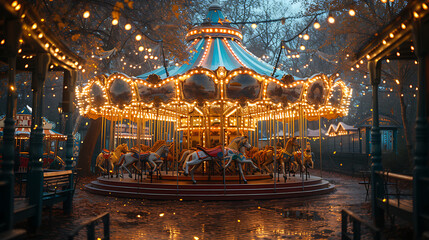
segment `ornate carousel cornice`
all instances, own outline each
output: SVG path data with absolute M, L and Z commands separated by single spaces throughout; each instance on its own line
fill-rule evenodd
M 250 69 L 242 68 L 229 71 L 221 67 L 214 71 L 203 68 L 193 69 L 185 73 L 162 80 L 152 77 L 145 79 L 134 78 L 121 73 L 114 73 L 109 76 L 103 75 L 92 78 L 87 85 L 80 89 L 76 89 L 79 107 L 82 115 L 95 118 L 119 114 L 124 118 L 143 117 L 142 113 L 150 116 L 151 109 L 161 109 L 164 113 L 174 117 L 176 113 L 180 116 L 187 116 L 190 110 L 195 110 L 204 115 L 202 108 L 213 107 L 219 107 L 222 102 L 226 107 L 233 106 L 248 108 L 243 112 L 247 114 L 262 117 L 265 113 L 275 114 L 280 118 L 297 118 L 298 112 L 302 110 L 308 120 L 314 120 L 321 116 L 329 119 L 347 115 L 352 92 L 343 81 L 324 74 L 317 74 L 306 80 L 293 81 L 289 83 L 259 74 Z M 217 93 L 215 97 L 202 101 L 198 101 L 186 98 L 183 93 L 188 79 L 197 74 L 209 77 Z M 260 89 L 256 98 L 237 99 L 232 98 L 226 92 L 232 88 L 231 84 L 237 76 L 246 75 L 256 79 Z M 117 81 L 122 81 L 127 84 L 129 90 L 128 95 L 128 100 L 122 103 L 118 102 L 112 94 L 112 85 Z M 163 88 L 170 88 L 170 97 L 166 100 L 154 97 L 150 101 L 143 99 L 138 89 L 145 89 L 149 92 L 156 90 L 163 90 Z M 288 93 L 283 91 L 295 91 L 297 96 L 295 101 L 283 101 L 279 98 L 288 97 Z M 93 93 L 94 85 L 98 86 L 99 94 Z M 273 95 L 274 91 L 282 91 L 278 96 Z M 288 114 L 281 113 L 285 110 Z

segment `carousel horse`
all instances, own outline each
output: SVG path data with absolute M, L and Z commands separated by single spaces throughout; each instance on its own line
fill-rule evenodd
M 103 173 L 107 173 L 107 168 L 106 170 L 103 166 L 103 164 L 110 156 L 110 151 L 106 149 L 103 149 L 101 153 L 98 155 L 96 159 L 96 163 L 95 167 L 99 169 Z
M 257 166 L 259 170 L 261 166 L 257 165 L 257 161 L 256 163 L 254 159 L 255 154 L 260 150 L 256 147 L 252 147 L 248 150 L 241 151 L 245 154 L 245 155 L 247 159 L 251 159 L 256 166 Z M 251 169 L 247 166 L 249 165 L 246 165 L 244 166 L 244 170 L 247 174 L 250 170 Z
M 112 153 L 105 149 L 97 156 L 96 161 L 96 168 L 99 168 L 103 173 L 107 173 L 108 172 L 104 167 L 103 169 L 103 164 L 107 158 L 110 169 L 110 171 L 113 171 L 115 166 L 118 162 L 121 155 L 127 153 L 128 151 L 128 147 L 125 142 L 117 146 L 114 152 Z
M 314 166 L 314 163 L 312 159 L 313 158 L 313 154 L 311 151 L 311 147 L 310 142 L 307 142 L 306 145 L 306 147 L 303 154 L 303 166 L 305 170 L 305 175 L 307 180 L 307 176 L 310 177 L 310 175 L 308 171 L 309 167 L 311 170 Z
M 274 162 L 274 148 L 270 146 L 266 146 L 264 151 L 263 149 L 262 152 L 258 160 L 264 170 L 271 175 L 273 174 L 273 170 L 269 169 L 268 166 Z
M 242 168 L 242 164 L 245 163 L 250 163 L 256 172 L 261 170 L 253 163 L 252 159 L 247 159 L 245 154 L 244 154 L 246 151 L 246 147 L 248 150 L 248 146 L 244 145 L 242 145 L 239 149 L 237 155 L 232 155 L 234 156 L 230 157 L 228 162 L 225 166 L 226 169 L 234 159 L 238 165 L 239 169 L 239 172 L 243 179 L 243 183 L 247 183 L 247 180 L 245 178 Z M 236 150 L 233 148 L 229 148 L 234 150 Z
M 282 172 L 285 183 L 287 178 L 285 163 L 288 165 L 288 171 L 291 172 L 295 172 L 297 167 L 296 161 L 300 161 L 299 157 L 296 156 L 295 148 L 299 146 L 299 144 L 296 138 L 297 137 L 292 137 L 287 141 L 286 146 L 285 148 L 281 150 L 281 154 L 279 158 L 279 161 L 282 168 Z
M 252 161 L 245 158 L 243 153 L 239 152 L 243 146 L 248 149 L 251 147 L 246 136 L 241 136 L 243 137 L 238 137 L 232 140 L 228 147 L 225 147 L 223 154 L 222 151 L 222 147 L 218 146 L 210 149 L 206 149 L 199 147 L 199 150 L 193 152 L 188 155 L 185 160 L 184 169 L 184 174 L 186 177 L 189 173 L 189 166 L 192 166 L 191 170 L 190 170 L 193 183 L 195 184 L 196 182 L 194 178 L 194 170 L 197 165 L 204 161 L 209 161 L 214 159 L 218 159 L 223 157 L 226 161 L 228 158 L 228 163 L 225 167 L 229 165 L 232 160 L 236 160 L 239 164 L 239 167 L 242 174 L 241 163 L 247 162 L 252 163 L 255 168 L 257 168 Z M 242 173 L 243 180 L 246 184 L 246 181 L 243 174 Z
M 120 162 L 121 178 L 124 178 L 123 172 L 124 168 L 129 174 L 129 177 L 132 178 L 132 174 L 128 168 L 129 165 L 133 164 L 138 161 L 139 161 L 143 164 L 150 163 L 153 167 L 151 171 L 154 172 L 162 165 L 162 160 L 159 158 L 169 152 L 168 151 L 170 146 L 166 144 L 161 146 L 154 152 L 151 151 L 142 153 L 132 152 L 127 153 L 121 156 L 120 158 Z M 156 161 L 161 161 L 161 165 L 157 166 Z
M 180 157 L 179 162 L 178 164 L 182 166 L 182 169 L 185 169 L 186 165 L 186 160 L 188 156 L 198 150 L 196 148 L 192 148 L 190 149 L 184 150 L 180 153 L 181 159 Z

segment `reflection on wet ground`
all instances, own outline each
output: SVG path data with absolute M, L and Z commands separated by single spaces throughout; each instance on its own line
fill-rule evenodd
M 242 201 L 163 201 L 117 198 L 94 195 L 81 190 L 77 192 L 75 200 L 75 210 L 72 216 L 67 218 L 58 211 L 53 218 L 61 220 L 50 226 L 44 226 L 45 231 L 43 236 L 32 236 L 36 239 L 58 239 L 55 231 L 65 231 L 88 217 L 107 211 L 111 212 L 111 229 L 112 239 L 340 239 L 341 208 L 348 208 L 367 218 L 370 204 L 365 201 L 365 188 L 357 183 L 361 179 L 337 174 L 324 173 L 324 178 L 336 184 L 336 189 L 332 194 L 303 198 L 254 201 L 256 200 Z

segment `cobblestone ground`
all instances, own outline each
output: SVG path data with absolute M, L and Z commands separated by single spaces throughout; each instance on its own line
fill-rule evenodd
M 74 202 L 74 213 L 70 216 L 63 215 L 59 204 L 52 212 L 52 217 L 49 221 L 49 212 L 45 210 L 42 229 L 36 234 L 31 235 L 28 239 L 66 239 L 67 235 L 80 223 L 89 218 L 107 211 L 111 213 L 111 239 L 339 239 L 341 228 L 341 209 L 345 208 L 353 210 L 365 218 L 369 217 L 369 203 L 365 201 L 365 190 L 363 186 L 358 184 L 361 179 L 335 173 L 324 172 L 322 176 L 336 186 L 336 191 L 330 194 L 306 198 L 255 201 L 173 201 L 163 201 L 119 198 L 94 195 L 83 190 L 83 185 L 92 180 L 91 178 L 81 179 L 76 192 Z M 77 238 L 84 239 L 84 230 Z M 404 235 L 396 235 L 395 239 L 401 239 Z M 411 233 L 402 231 L 405 236 Z M 313 173 L 319 175 L 319 170 Z

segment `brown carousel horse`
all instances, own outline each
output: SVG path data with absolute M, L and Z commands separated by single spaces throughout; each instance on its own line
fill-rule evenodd
M 296 147 L 299 147 L 299 144 L 296 138 L 297 137 L 292 137 L 287 141 L 286 146 L 285 148 L 280 151 L 280 155 L 279 159 L 280 165 L 282 168 L 282 172 L 284 179 L 285 183 L 287 179 L 286 169 L 285 164 L 287 164 L 287 166 L 289 173 L 292 172 L 296 172 L 298 166 L 302 165 L 301 162 L 300 156 L 296 155 L 299 154 L 295 151 Z
M 267 167 L 274 162 L 274 148 L 270 146 L 266 146 L 265 148 L 260 155 L 260 157 L 258 163 L 260 163 L 261 164 L 263 169 L 268 173 L 270 173 L 271 176 L 273 171 Z

